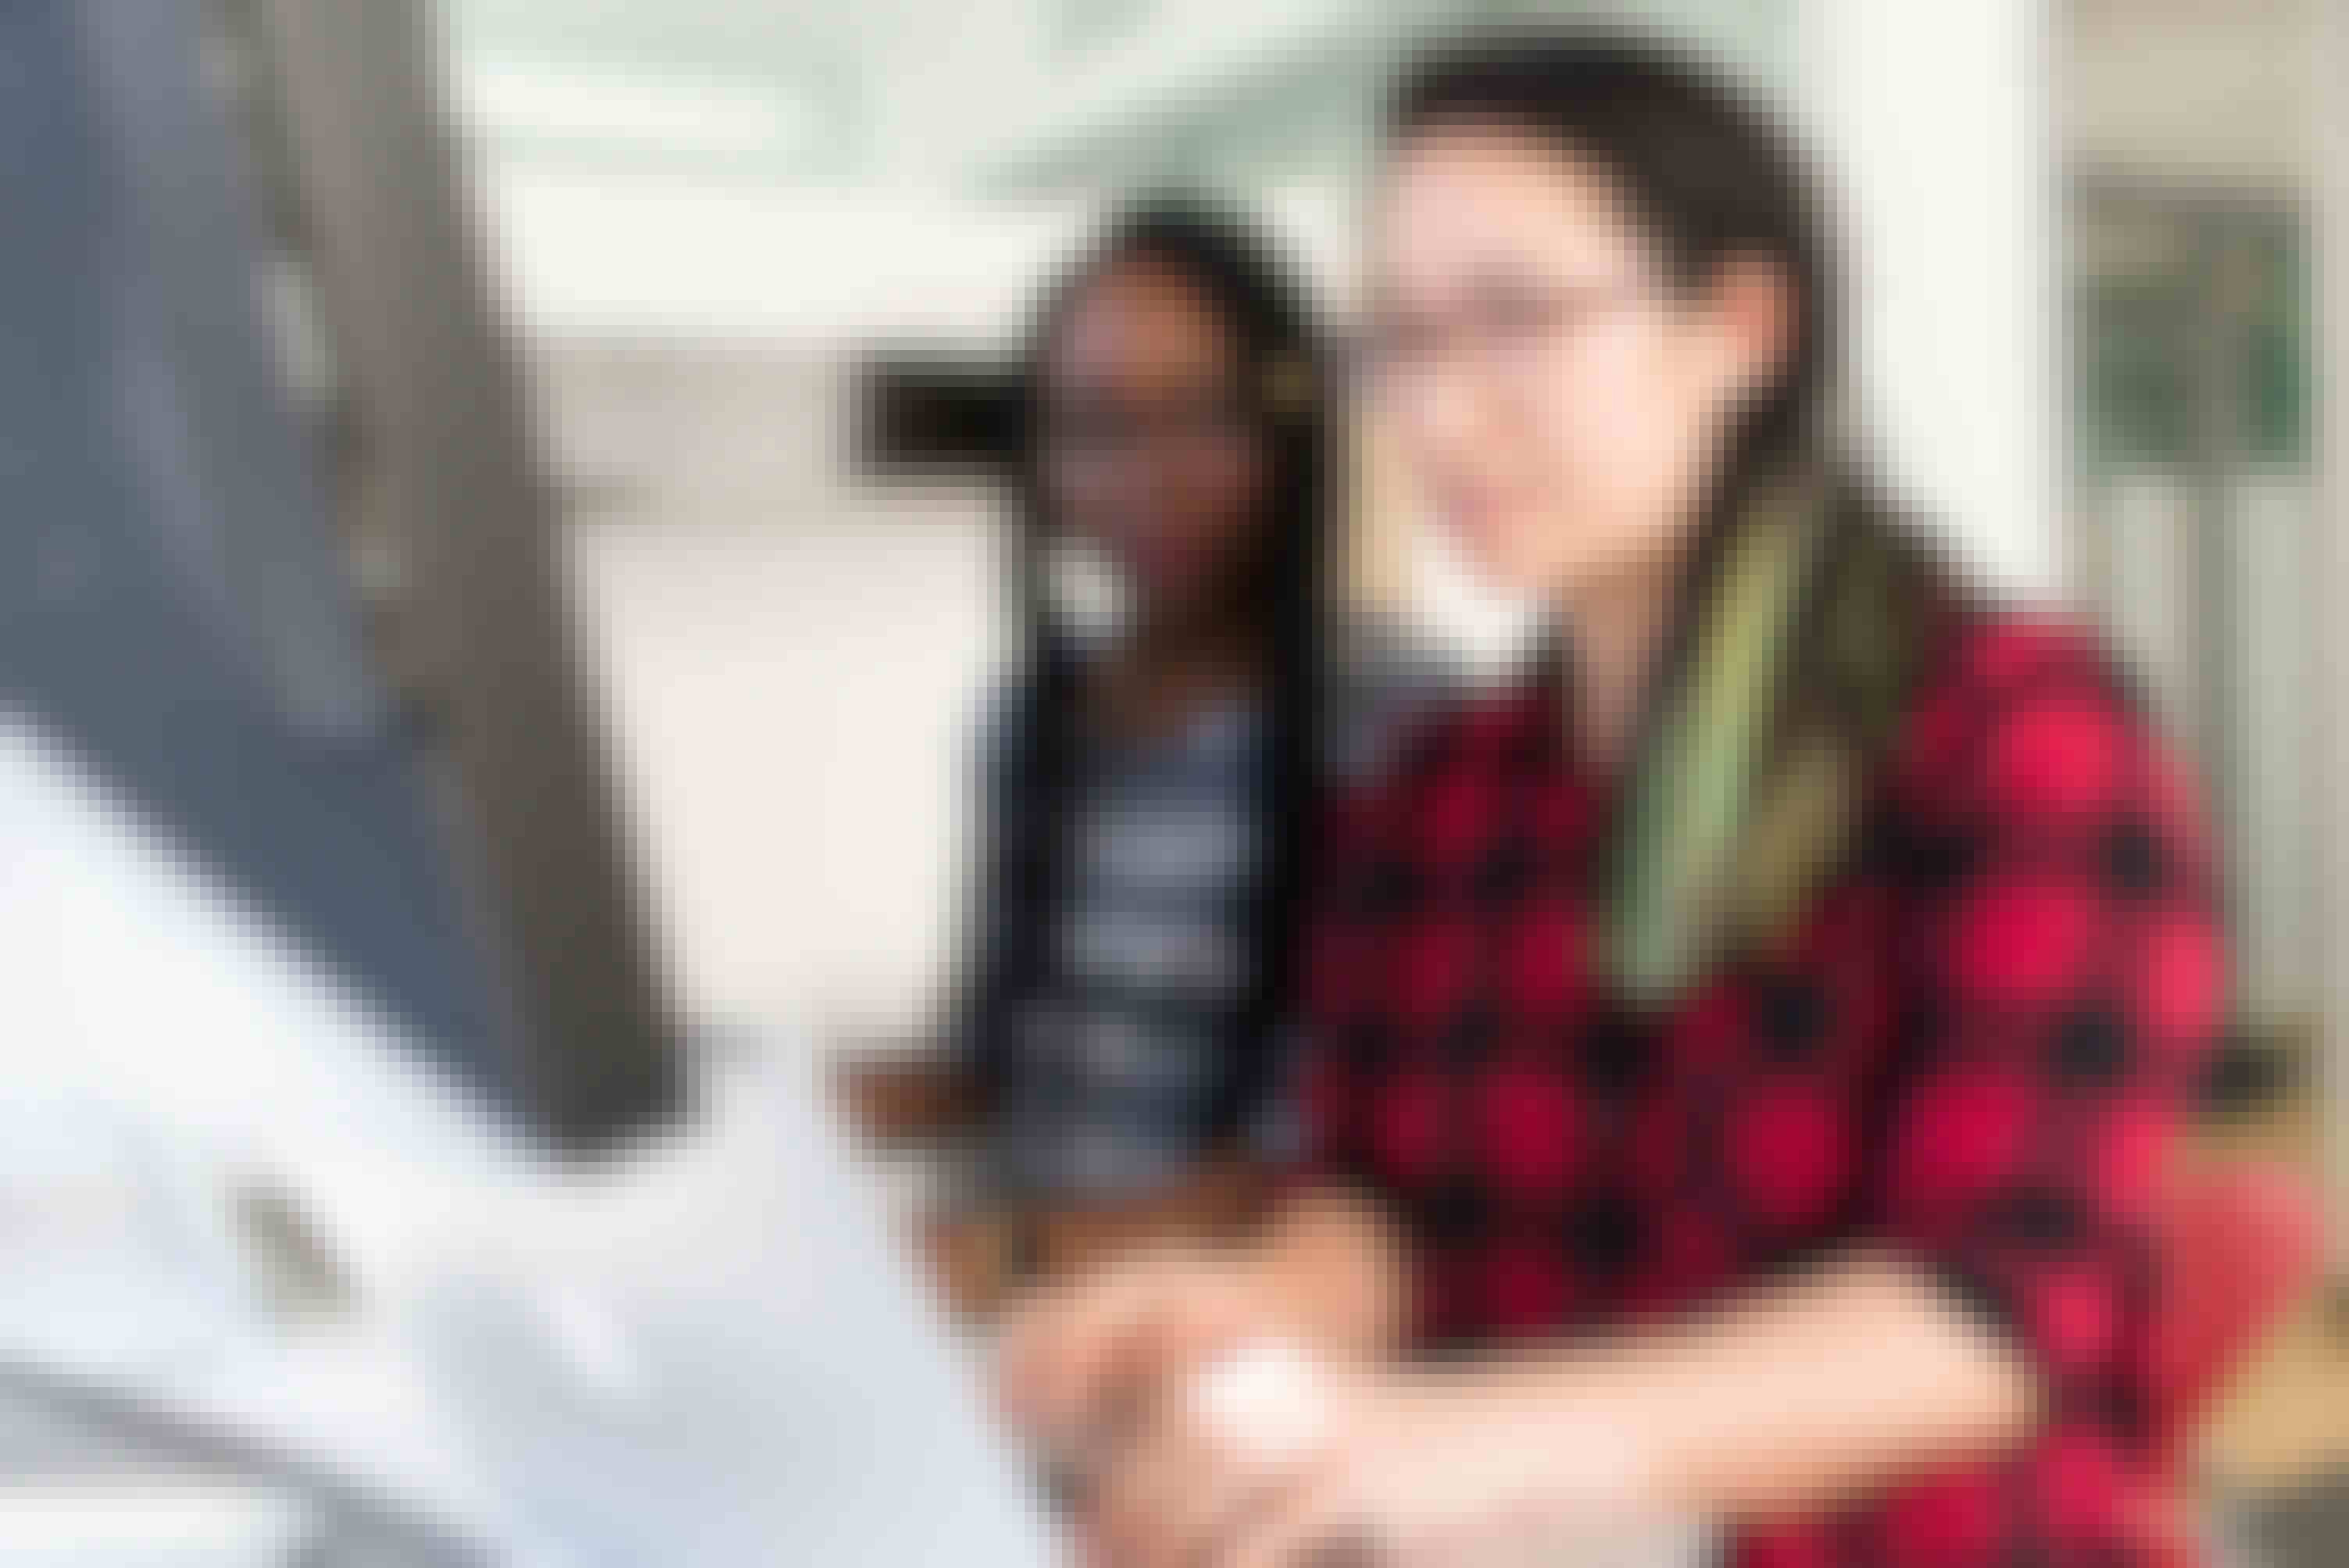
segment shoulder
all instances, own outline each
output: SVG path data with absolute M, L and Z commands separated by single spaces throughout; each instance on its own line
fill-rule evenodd
M 2103 833 L 2155 834 L 2173 848 L 2204 859 L 2207 836 L 2198 783 L 2121 659 L 2095 631 L 2067 616 L 2044 612 L 1993 610 L 1976 613 L 1953 624 L 1933 659 L 1894 746 L 1886 777 L 1891 802 L 1909 814 L 1943 821 L 1999 822 Z
M 1323 867 L 1342 899 L 1386 900 L 1395 895 L 1386 881 L 1402 864 L 1422 862 L 1431 851 L 1446 859 L 1460 846 L 1473 845 L 1492 823 L 1497 787 L 1541 738 L 1537 721 L 1543 706 L 1531 687 L 1484 688 L 1464 685 L 1414 707 L 1383 735 L 1374 767 L 1334 782 L 1322 801 L 1318 833 Z
M 1031 719 L 1035 698 L 1031 681 L 1022 673 L 999 674 L 978 692 L 963 723 L 967 750 L 982 774 L 991 776 L 999 772 L 1019 744 Z
M 2028 1019 L 2031 1007 L 2064 1007 L 2076 1024 L 2084 995 L 2104 998 L 2126 1024 L 2194 1054 L 2207 1050 L 2222 1020 L 2227 964 L 2222 867 L 2196 779 L 2101 639 L 2079 626 L 2043 616 L 2001 615 L 1959 631 L 1918 702 L 1894 770 L 1895 809 L 1879 820 L 1877 850 L 1915 923 L 1913 954 L 1936 996 L 1962 1007 L 1992 1003 L 2005 1018 Z M 2062 1025 L 2040 1037 L 2060 1051 L 2072 1048 Z
M 1027 756 L 1044 697 L 1038 686 L 1033 665 L 1025 658 L 997 673 L 978 691 L 963 721 L 962 751 L 966 782 L 974 789 L 982 810 L 992 815 L 1008 810 L 1027 768 Z
M 1354 792 L 1375 790 L 1393 775 L 1404 748 L 1430 724 L 1436 723 L 1470 693 L 1470 681 L 1463 662 L 1439 641 L 1397 615 L 1357 611 L 1336 617 L 1329 640 L 1324 732 L 1325 763 L 1334 789 Z
M 1441 836 L 1457 837 L 1453 829 L 1474 821 L 1499 783 L 1541 763 L 1554 741 L 1541 692 L 1527 683 L 1463 685 L 1418 707 L 1386 734 L 1375 769 L 1332 790 L 1330 816 L 1333 830 L 1359 849 L 1414 823 Z

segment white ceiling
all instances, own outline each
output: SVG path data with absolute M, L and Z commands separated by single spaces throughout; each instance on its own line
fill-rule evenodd
M 1414 32 L 1500 11 L 1589 11 L 1575 0 L 441 0 L 469 122 L 496 157 L 746 185 L 944 188 L 1000 194 L 1124 182 L 1151 172 L 1200 174 L 1310 169 L 1342 157 L 1386 59 Z M 2094 158 L 2178 168 L 2271 171 L 2296 160 L 2310 88 L 2304 68 L 2307 0 L 2054 0 L 2065 36 L 2058 77 L 2075 145 Z M 1683 26 L 1764 64 L 1792 0 L 1627 0 L 1616 8 Z
M 1093 139 L 1113 143 L 1131 128 L 1204 101 L 1266 70 L 1356 55 L 1417 13 L 1458 9 L 1444 0 L 865 0 L 838 5 L 721 0 L 443 0 L 462 97 L 494 151 L 543 160 L 692 168 L 707 178 L 803 185 L 956 184 L 980 178 L 1001 162 L 1058 160 Z
M 524 312 L 551 330 L 835 335 L 879 331 L 990 335 L 1012 319 L 1031 282 L 1102 192 L 1167 177 L 1240 186 L 1278 210 L 1299 244 L 1334 267 L 1350 237 L 1350 195 L 1368 108 L 1392 56 L 1415 31 L 1501 10 L 1589 11 L 1607 0 L 441 0 L 457 98 L 481 156 L 512 286 Z M 2273 184 L 2296 179 L 2311 86 L 2303 77 L 2302 0 L 2053 0 L 2067 24 L 2056 78 L 2073 151 L 2085 163 L 2165 178 Z M 1681 28 L 1782 83 L 1792 15 L 1803 0 L 1612 0 L 1613 6 Z
M 1084 221 L 1092 198 L 1156 177 L 1242 185 L 1289 220 L 1293 239 L 1317 257 L 1340 249 L 1350 170 L 1371 90 L 1402 31 L 1490 0 L 862 0 L 838 5 L 730 0 L 445 0 L 454 96 L 479 154 L 511 291 L 524 314 L 548 331 L 834 338 L 885 333 L 991 337 L 1016 318 L 1037 276 Z
M 1411 38 L 1491 15 L 1626 11 L 1751 58 L 1766 54 L 1789 0 L 440 0 L 471 123 L 497 156 L 698 172 L 703 178 L 812 186 L 934 185 L 1004 196 L 1112 183 L 1166 171 L 1207 178 L 1341 164 L 1358 149 L 1363 116 L 1392 60 Z

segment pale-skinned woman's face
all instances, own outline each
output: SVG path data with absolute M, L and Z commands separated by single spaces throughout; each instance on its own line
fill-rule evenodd
M 1513 127 L 1464 125 L 1419 134 L 1394 156 L 1380 191 L 1371 239 L 1370 407 L 1421 502 L 1500 588 L 1559 597 L 1676 558 L 1729 429 L 1785 342 L 1786 292 L 1775 269 L 1730 265 L 1697 290 L 1676 289 L 1598 165 Z

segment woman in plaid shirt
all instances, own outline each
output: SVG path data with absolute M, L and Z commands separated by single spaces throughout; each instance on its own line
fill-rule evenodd
M 1048 1435 L 1129 1416 L 1088 1503 L 1089 1540 L 1114 1563 L 1302 1563 L 1339 1545 L 1408 1561 L 1462 1562 L 1481 1545 L 1576 1539 L 1652 1513 L 1719 1519 L 1741 1568 L 1992 1568 L 2148 1563 L 2161 1498 L 2147 1449 L 2147 1326 L 2162 1288 L 2147 1221 L 2165 1148 L 2220 1017 L 2218 900 L 2203 831 L 2181 777 L 2089 638 L 1992 603 L 1916 540 L 1838 450 L 1826 419 L 1836 316 L 1829 253 L 1799 160 L 1766 121 L 1692 66 L 1622 39 L 1536 36 L 1473 44 L 1422 65 L 1397 95 L 1373 223 L 1368 391 L 1435 511 L 1495 581 L 1547 598 L 1560 632 L 1515 690 L 1442 714 L 1402 746 L 1384 782 L 1333 805 L 1309 945 L 1306 1170 L 1256 1243 L 1126 1268 L 1037 1304 L 1010 1335 L 1002 1377 L 1010 1405 Z M 1209 1352 L 1268 1336 L 1304 1356 L 1297 1441 L 1252 1444 L 1170 1389 Z

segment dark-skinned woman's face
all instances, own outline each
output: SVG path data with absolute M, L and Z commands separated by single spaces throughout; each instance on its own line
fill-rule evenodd
M 1117 574 L 1133 613 L 1148 621 L 1185 624 L 1226 611 L 1258 557 L 1269 462 L 1242 390 L 1240 355 L 1233 333 L 1195 283 L 1165 263 L 1137 257 L 1113 264 L 1084 285 L 1067 315 L 1045 364 L 1041 477 L 1049 512 L 1071 534 L 1099 550 Z

